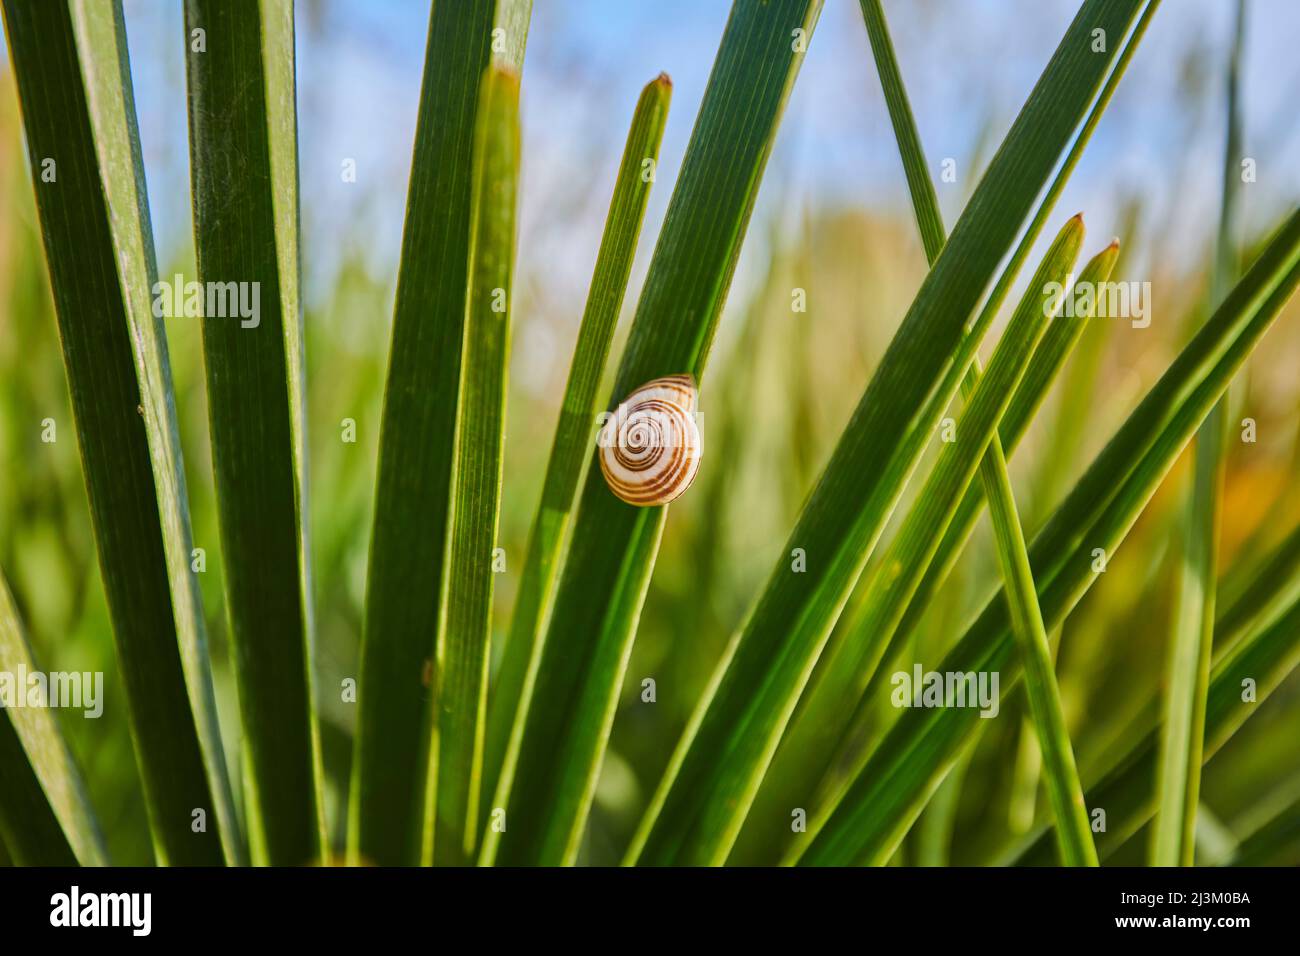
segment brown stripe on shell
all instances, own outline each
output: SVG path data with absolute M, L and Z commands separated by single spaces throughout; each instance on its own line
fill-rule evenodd
M 680 496 L 693 482 L 701 456 L 701 438 L 693 416 L 698 400 L 694 377 L 687 375 L 673 375 L 654 379 L 631 393 L 621 404 L 603 430 L 599 457 L 602 471 L 608 485 L 617 497 L 633 505 L 646 506 L 665 504 Z M 638 424 L 650 430 L 650 444 L 636 447 L 636 456 L 629 455 L 630 445 L 626 440 L 627 429 Z

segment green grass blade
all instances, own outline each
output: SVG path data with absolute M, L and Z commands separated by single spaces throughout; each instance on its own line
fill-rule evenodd
M 774 785 L 762 801 L 763 822 L 774 816 L 773 801 L 782 801 L 788 816 L 790 806 L 804 806 L 815 820 L 854 764 L 855 751 L 868 736 L 863 732 L 869 720 L 867 704 L 882 692 L 888 679 L 882 664 L 901 653 L 907 638 L 898 625 L 914 591 L 947 536 L 942 523 L 936 523 L 932 503 L 923 492 L 905 520 L 913 528 L 924 527 L 926 548 L 915 547 L 918 540 L 905 540 L 900 532 L 880 559 L 869 568 L 861 585 L 863 598 L 846 617 L 841 639 L 823 653 L 831 655 L 805 699 L 804 707 L 784 739 L 770 775 Z M 1073 257 L 1061 257 L 1053 264 L 1050 252 L 1031 281 L 1018 310 L 1028 312 L 1043 309 L 1041 290 L 1050 282 L 1063 282 L 1072 268 Z M 1116 256 L 1110 247 L 1091 260 L 1079 275 L 1082 282 L 1104 281 Z M 1053 380 L 1038 375 L 1030 385 L 1040 391 L 1037 396 L 1026 394 L 1027 372 L 1011 399 L 1024 407 L 1036 407 Z M 1082 311 L 1072 321 L 1058 314 L 1052 318 L 1047 335 L 1060 334 L 1069 322 L 1087 321 Z M 1041 344 L 1030 363 L 1031 368 L 1044 358 Z M 791 846 L 790 855 L 800 853 L 802 841 Z M 963 502 L 970 499 L 971 487 L 966 482 Z M 788 781 L 791 773 L 801 773 L 799 781 Z M 959 423 L 957 436 L 964 441 L 964 430 Z M 1059 369 L 1060 357 L 1053 360 Z
M 916 867 L 944 867 L 950 865 L 951 859 L 950 851 L 965 779 L 965 773 L 969 766 L 968 761 L 955 766 L 931 800 L 916 829 Z
M 672 92 L 670 79 L 662 74 L 644 88 L 634 111 L 574 352 L 538 510 L 532 528 L 502 664 L 490 692 L 483 793 L 498 807 L 506 804 L 523 731 L 523 717 L 532 694 L 559 563 L 582 470 L 589 458 L 593 422 L 596 418 L 599 385 L 622 306 L 653 179 L 645 175 L 647 161 L 656 165 Z
M 1208 685 L 1204 745 L 1198 756 L 1204 765 L 1300 664 L 1300 598 L 1261 626 L 1242 636 L 1216 628 L 1215 645 L 1224 649 L 1217 653 Z M 1149 729 L 1087 792 L 1088 806 L 1106 810 L 1106 830 L 1097 835 L 1098 850 L 1103 859 L 1121 846 L 1157 813 L 1159 803 L 1158 778 L 1162 727 L 1159 704 L 1154 700 L 1145 721 Z M 1053 863 L 1050 844 L 1039 829 L 1008 854 L 1004 862 L 1047 864 Z M 1247 680 L 1254 693 L 1249 700 L 1245 693 Z
M 491 608 L 497 565 L 497 534 L 501 485 L 520 148 L 518 73 L 491 67 L 484 76 L 477 121 L 470 225 L 471 251 L 453 472 L 448 552 L 445 561 L 431 719 L 436 724 L 430 758 L 430 812 L 424 823 L 423 860 L 462 866 L 471 860 L 478 834 L 491 627 Z
M 31 3 L 8 0 L 3 5 L 6 35 L 17 82 L 94 530 L 157 857 L 163 864 L 214 864 L 243 858 L 218 729 L 200 597 L 190 566 L 192 541 L 163 323 L 151 313 L 156 271 L 120 3 Z M 195 831 L 200 810 L 205 825 Z
M 483 72 L 493 59 L 518 71 L 522 64 L 531 0 L 468 0 L 432 4 L 398 281 L 382 423 L 358 696 L 358 715 L 349 810 L 349 856 L 391 865 L 410 863 L 421 832 L 427 753 L 425 668 L 435 652 L 448 518 L 468 272 L 473 132 Z M 493 54 L 493 29 L 501 29 L 502 53 Z
M 979 469 L 989 506 L 1013 627 L 1025 665 L 1031 707 L 1046 758 L 1047 783 L 1056 811 L 1063 858 L 1072 865 L 1097 864 L 1083 803 L 1083 797 L 1065 724 L 1048 641 L 1037 600 L 1023 534 L 1000 440 L 994 429 Z M 914 121 L 879 0 L 862 0 L 861 6 L 913 200 L 913 205 L 928 259 L 932 266 L 946 240 L 937 199 Z M 976 357 L 963 382 L 963 394 L 968 401 L 975 392 L 983 372 Z
M 0 770 L 4 775 L 5 785 L 0 794 L 0 865 L 41 866 L 75 866 L 82 862 L 78 857 L 43 786 L 39 767 L 31 760 L 10 714 L 8 710 L 0 719 Z M 64 742 L 58 737 L 59 746 Z
M 747 829 L 771 833 L 774 819 L 787 816 L 790 807 L 821 803 L 809 791 L 820 780 L 823 794 L 836 792 L 836 782 L 822 778 L 830 748 L 838 748 L 837 773 L 851 773 L 871 736 L 868 701 L 880 694 L 886 674 L 881 667 L 840 665 L 841 657 L 865 641 L 879 640 L 885 649 L 882 662 L 896 659 L 960 556 L 985 500 L 981 484 L 969 486 L 924 576 L 891 637 L 863 630 L 862 622 L 873 596 L 868 588 L 860 586 L 819 659 L 810 688 L 805 693 L 764 784 Z M 1158 2 L 1148 3 L 1126 41 L 1116 63 L 1015 253 L 1012 257 L 967 339 L 976 338 L 987 326 L 1083 152 L 1158 7 Z M 1052 322 L 999 425 L 998 437 L 1007 456 L 1014 452 L 1058 371 L 1090 320 L 1092 309 L 1077 309 L 1074 318 L 1060 316 Z M 1095 258 L 1080 278 L 1099 283 L 1110 274 L 1101 270 L 1102 260 Z M 855 713 L 845 729 L 844 714 Z
M 1238 851 L 1238 841 L 1230 828 L 1214 814 L 1210 807 L 1202 801 L 1197 809 L 1195 844 L 1195 857 L 1201 866 L 1219 866 L 1229 864 Z
M 223 312 L 202 318 L 213 462 L 226 593 L 245 752 L 245 780 L 254 863 L 301 866 L 320 857 L 325 841 L 318 734 L 312 698 L 310 576 L 305 540 L 307 505 L 302 327 L 299 287 L 297 172 L 293 7 L 290 0 L 264 0 L 238 7 L 215 0 L 187 0 L 185 9 L 193 214 L 198 280 L 208 287 L 257 289 L 256 300 L 237 300 L 253 307 L 239 313 L 234 295 Z M 195 51 L 189 39 L 198 28 L 205 32 L 204 50 Z M 241 157 L 238 169 L 231 169 L 231 156 Z
M 1233 596 L 1219 612 L 1215 625 L 1216 641 L 1224 634 L 1242 634 L 1254 623 L 1270 615 L 1277 607 L 1300 597 L 1300 526 L 1296 526 L 1278 546 L 1260 561 L 1245 561 L 1233 569 L 1219 589 L 1221 593 Z
M 1276 813 L 1269 821 L 1241 840 L 1229 862 L 1235 866 L 1284 866 L 1295 867 L 1300 861 L 1300 799 L 1296 799 Z
M 1084 445 L 1089 421 L 1094 417 L 1093 411 L 1101 365 L 1114 323 L 1089 321 L 1081 330 L 1077 345 L 1063 371 L 1052 421 L 1044 450 L 1039 456 L 1031 483 L 1033 511 L 1028 524 L 1038 525 L 1047 511 L 1046 505 L 1056 501 L 1065 493 L 1071 475 L 1080 463 L 1078 450 Z M 1040 787 L 1042 753 L 1032 721 L 1026 716 L 1021 722 L 1011 789 L 1008 798 L 1008 825 L 1014 833 L 1024 833 L 1034 822 Z M 1137 226 L 1137 203 L 1131 202 L 1125 207 L 1119 244 L 1121 250 L 1111 274 L 1122 274 L 1126 250 L 1130 252 Z M 1048 635 L 1054 656 L 1059 653 L 1062 630 L 1068 623 L 1068 618 Z
M 946 243 L 947 236 L 920 137 L 906 92 L 880 0 L 861 0 L 860 4 L 874 58 L 912 201 L 912 206 L 928 262 L 932 267 Z
M 927 600 L 936 590 L 936 568 L 942 565 L 944 579 L 971 533 L 984 499 L 981 484 L 972 484 L 967 490 L 903 616 L 891 634 L 873 630 L 868 622 L 880 616 L 871 609 L 890 596 L 865 585 L 877 577 L 869 566 L 854 602 L 839 622 L 773 762 L 744 831 L 761 828 L 769 832 L 777 817 L 787 818 L 791 806 L 820 807 L 842 774 L 850 772 L 865 741 L 871 740 L 869 703 L 884 691 L 891 662 L 901 654 L 921 614 L 917 613 L 920 592 L 926 588 Z M 998 436 L 1007 455 L 1014 451 L 1083 328 L 1090 320 L 1093 310 L 1076 306 L 1074 317 L 1059 314 L 1052 320 L 999 424 Z M 1079 276 L 1079 282 L 1099 282 L 1107 280 L 1114 257 L 1108 250 L 1091 259 Z M 878 647 L 879 659 L 861 656 L 863 647 Z
M 1000 468 L 983 465 L 992 522 L 998 544 L 998 555 L 1006 590 L 1012 632 L 1016 639 L 1032 716 L 1042 754 L 1044 781 L 1053 810 L 1062 862 L 1070 866 L 1096 866 L 1098 861 L 1056 679 L 1052 652 L 1037 599 L 1032 572 L 1026 552 L 1024 538 L 1004 463 L 999 456 Z
M 1021 388 L 1009 407 L 999 428 L 999 436 L 1006 453 L 1012 453 L 1046 394 L 1046 388 L 1033 387 L 1039 382 L 1050 382 L 1088 324 L 1090 316 L 1077 315 L 1072 322 L 1062 318 L 1053 323 L 1028 370 Z M 1159 6 L 1159 0 L 1151 0 L 1144 9 L 1126 42 L 1115 65 L 1055 179 L 1040 204 L 1039 211 L 1011 262 L 1025 255 L 1039 225 L 1054 206 L 1109 103 Z M 899 634 L 906 635 L 915 626 L 934 592 L 946 578 L 970 534 L 983 502 L 982 488 L 974 485 L 968 492 L 938 552 L 941 558 L 932 565 L 913 598 L 899 628 Z M 998 285 L 1005 285 L 1014 280 L 1015 272 L 1009 266 Z
M 1115 37 L 1125 34 L 1140 4 L 1090 0 L 1082 6 L 908 311 L 783 551 L 711 697 L 703 701 L 693 727 L 684 738 L 627 859 L 650 863 L 721 862 L 729 851 L 792 710 L 837 617 L 918 458 L 921 435 L 929 433 L 963 374 L 978 342 L 977 334 L 962 342 L 968 321 L 1069 139 L 1099 89 L 1114 54 L 1090 52 L 1086 38 L 1098 28 Z M 805 572 L 791 559 L 801 551 L 806 558 Z
M 1160 808 L 1152 831 L 1151 862 L 1157 866 L 1194 865 L 1196 813 L 1199 802 L 1200 767 L 1215 612 L 1219 544 L 1228 421 L 1227 399 L 1210 413 L 1196 440 L 1192 492 L 1186 506 L 1183 525 L 1183 560 L 1167 670 L 1160 778 Z M 1228 109 L 1222 196 L 1212 294 L 1216 305 L 1233 277 L 1232 226 L 1239 182 L 1238 165 L 1240 130 L 1238 91 L 1245 4 L 1238 0 L 1235 37 L 1227 70 Z
M 5 580 L 0 575 L 0 712 L 0 779 L 0 839 L 18 865 L 103 865 L 108 862 L 103 840 L 80 773 L 51 709 L 44 706 L 17 706 L 27 702 L 28 686 L 22 676 L 41 672 L 34 661 Z
M 1151 863 L 1157 866 L 1192 866 L 1195 858 L 1195 831 L 1205 714 L 1204 709 L 1208 687 L 1214 615 L 1227 422 L 1226 409 L 1220 405 L 1213 409 L 1197 435 L 1193 472 L 1193 487 L 1183 515 L 1184 544 L 1174 629 L 1168 655 L 1160 769 L 1160 809 L 1152 830 Z
M 651 265 L 608 408 L 633 390 L 658 375 L 688 373 L 701 377 L 778 124 L 821 7 L 820 0 L 772 0 L 766 3 L 734 4 Z M 598 468 L 589 468 L 554 606 L 520 749 L 520 756 L 496 860 L 506 864 L 570 862 L 574 857 L 593 795 L 666 509 L 632 507 L 611 495 Z
M 1097 550 L 1107 557 L 1117 548 L 1179 454 L 1300 281 L 1300 211 L 1291 216 L 1256 263 L 1105 447 L 1032 543 L 1030 553 L 1045 625 L 1053 628 L 1096 580 Z M 912 710 L 897 722 L 848 788 L 801 858 L 802 864 L 884 863 L 940 781 L 969 742 L 980 720 L 963 709 Z M 946 672 L 1000 671 L 1003 691 L 1009 690 L 1019 676 L 1007 627 L 1005 606 L 999 595 L 986 608 L 938 669 Z
M 1088 321 L 1077 324 L 1077 344 L 1072 348 L 1070 358 L 1063 366 L 1050 434 L 1032 478 L 1034 513 L 1028 524 L 1036 526 L 1050 513 L 1050 507 L 1067 491 L 1072 478 L 1085 462 L 1080 449 L 1087 444 L 1090 424 L 1096 417 L 1095 407 L 1099 390 L 1104 389 L 1102 374 L 1104 360 L 1118 323 Z M 1123 276 L 1128 263 L 1132 258 L 1139 225 L 1139 205 L 1135 200 L 1124 207 L 1118 238 L 1120 251 L 1112 272 L 1113 276 Z M 1146 18 L 1145 14 L 1135 31 L 1141 33 Z

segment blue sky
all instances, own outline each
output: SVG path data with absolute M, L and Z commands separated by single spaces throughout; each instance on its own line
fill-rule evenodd
M 656 235 L 731 5 L 720 0 L 536 0 L 525 63 L 522 105 L 525 129 L 520 268 L 562 288 L 585 290 L 631 109 L 642 85 L 663 70 L 674 79 L 674 97 L 646 232 Z M 400 238 L 429 8 L 417 0 L 299 0 L 297 7 L 299 108 L 304 270 L 309 292 L 326 287 L 338 258 L 349 248 L 364 250 L 379 275 L 392 275 Z M 1190 255 L 1203 252 L 1216 216 L 1222 133 L 1222 69 L 1235 4 L 1229 0 L 1166 0 L 1057 210 L 1061 218 L 1083 208 L 1094 238 L 1113 234 L 1122 197 L 1139 194 Z M 885 7 L 932 168 L 949 156 L 957 162 L 959 184 L 939 188 L 949 226 L 959 212 L 981 139 L 987 161 L 1078 7 L 1072 0 L 886 0 Z M 760 201 L 760 216 L 773 205 L 858 206 L 907 215 L 905 186 L 856 0 L 827 0 L 782 126 Z M 163 258 L 191 242 L 180 0 L 124 0 L 155 231 Z M 1260 227 L 1300 198 L 1300 125 L 1293 122 L 1300 83 L 1300 4 L 1290 0 L 1249 0 L 1244 86 L 1246 154 L 1258 159 L 1258 183 L 1244 194 L 1243 214 Z M 345 156 L 357 160 L 358 183 L 341 183 L 340 164 Z M 741 266 L 741 281 L 762 237 L 756 230 Z M 546 249 L 546 261 L 530 260 L 529 250 Z

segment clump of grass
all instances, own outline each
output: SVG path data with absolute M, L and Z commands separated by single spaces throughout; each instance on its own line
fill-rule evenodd
M 1067 220 L 1034 272 L 986 366 L 976 357 L 1159 6 L 1157 0 L 1085 0 L 948 237 L 880 2 L 861 4 L 929 268 L 854 410 L 819 408 L 841 391 L 819 350 L 843 353 L 843 325 L 775 335 L 763 312 L 791 274 L 803 285 L 864 263 L 814 254 L 817 230 L 885 228 L 811 213 L 800 237 L 774 222 L 769 275 L 720 377 L 709 370 L 714 339 L 780 122 L 821 11 L 818 0 L 738 2 L 728 22 L 609 392 L 601 393 L 666 123 L 670 83 L 656 78 L 636 102 L 552 441 L 533 418 L 511 428 L 546 471 L 535 511 L 504 464 L 511 328 L 532 318 L 518 308 L 516 231 L 528 0 L 477 0 L 432 6 L 386 374 L 325 350 L 324 376 L 383 403 L 364 600 L 324 597 L 349 588 L 350 543 L 365 537 L 367 497 L 337 462 L 321 477 L 349 526 L 308 547 L 306 336 L 326 334 L 300 318 L 293 18 L 286 0 L 257 0 L 247 21 L 206 0 L 187 3 L 187 27 L 202 27 L 215 52 L 187 57 L 198 278 L 260 284 L 263 309 L 255 329 L 205 317 L 199 349 L 176 348 L 177 376 L 148 296 L 157 278 L 120 5 L 2 1 L 100 572 L 77 571 L 95 635 L 111 628 L 150 829 L 142 851 L 159 863 L 297 864 L 331 857 L 386 864 L 884 864 L 891 861 L 1091 864 L 1125 857 L 1138 834 L 1151 837 L 1156 862 L 1192 862 L 1195 817 L 1214 827 L 1215 860 L 1243 863 L 1294 856 L 1295 789 L 1282 780 L 1239 808 L 1199 780 L 1204 762 L 1242 750 L 1262 764 L 1295 743 L 1251 737 L 1252 714 L 1300 665 L 1300 531 L 1219 576 L 1214 535 L 1229 487 L 1212 415 L 1300 281 L 1300 213 L 1291 212 L 1235 285 L 1220 250 L 1211 314 L 1076 482 L 1047 467 L 1043 486 L 1068 489 L 1042 527 L 1026 533 L 1022 490 L 1007 467 L 1094 314 L 1063 316 L 1047 285 L 1066 286 L 1084 239 L 1081 219 Z M 1145 703 L 1113 738 L 1070 719 L 1080 689 L 1068 653 L 1056 662 L 1048 639 L 1090 594 L 1119 546 L 1159 556 L 1153 504 L 1181 452 L 1199 429 L 1198 489 L 1186 511 L 1195 559 L 1164 703 L 1151 665 Z M 94 749 L 48 710 L 0 715 L 0 844 L 12 862 L 102 864 L 122 826 L 97 797 L 104 766 L 77 767 Z M 635 508 L 613 496 L 592 464 L 595 416 L 649 379 L 691 373 L 718 414 L 705 429 L 706 480 L 677 508 Z M 1004 698 L 1022 678 L 1042 763 L 1014 776 L 987 754 L 1023 732 L 1020 707 L 997 728 L 967 708 L 884 708 L 892 662 L 935 652 L 940 673 L 999 673 Z M 24 517 L 22 547 L 0 540 L 19 600 L 0 582 L 0 669 L 31 668 L 50 655 L 19 618 L 47 619 L 26 570 L 79 538 L 49 548 Z M 183 457 L 207 457 L 183 382 L 203 378 L 215 494 L 194 494 L 195 524 L 219 536 L 222 584 L 202 607 Z M 765 526 L 747 493 L 747 462 L 758 446 L 788 472 L 772 494 L 789 535 L 730 536 Z M 325 631 L 359 658 L 354 714 L 315 695 L 333 661 L 316 646 Z M 953 641 L 965 604 L 948 577 L 967 551 L 963 575 L 1002 587 Z M 217 715 L 233 684 L 241 786 L 235 800 Z M 1085 263 L 1079 281 L 1103 284 L 1117 266 L 1113 243 Z M 382 283 L 348 272 L 339 293 L 383 301 Z M 994 531 L 990 549 L 966 548 L 985 501 Z M 247 164 L 232 187 L 222 165 L 232 141 Z M 512 524 L 528 524 L 524 561 L 508 558 Z M 1096 382 L 1101 337 L 1072 381 Z M 960 390 L 954 441 L 933 441 Z M 1019 833 L 982 825 L 1022 805 Z M 40 177 L 45 156 L 58 156 L 58 189 Z M 842 312 L 854 318 L 885 300 L 876 292 Z M 1112 641 L 1089 662 L 1127 662 Z M 1094 833 L 1093 809 L 1106 808 L 1109 826 Z M 516 592 L 507 626 L 499 590 Z M 635 689 L 639 714 L 619 711 Z M 495 670 L 492 645 L 510 635 Z

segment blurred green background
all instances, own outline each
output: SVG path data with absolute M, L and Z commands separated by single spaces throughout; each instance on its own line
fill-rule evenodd
M 926 268 L 890 135 L 868 144 L 873 184 L 863 195 L 813 185 L 824 171 L 794 150 L 777 152 L 702 390 L 705 457 L 699 480 L 670 514 L 599 789 L 584 858 L 596 864 L 616 862 L 725 643 L 743 617 Z M 112 702 L 119 686 L 12 82 L 5 70 L 0 88 L 0 560 L 45 669 L 104 671 L 107 701 L 100 721 L 59 714 L 83 768 L 115 862 L 142 865 L 153 859 L 124 710 Z M 1216 39 L 1175 44 L 1179 66 L 1158 161 L 1129 169 L 1124 158 L 1149 146 L 1111 134 L 1062 205 L 1056 225 L 1080 206 L 1094 226 L 1084 249 L 1090 255 L 1118 231 L 1126 243 L 1115 279 L 1152 282 L 1153 323 L 1141 330 L 1122 320 L 1097 320 L 1087 332 L 1011 466 L 1022 516 L 1031 534 L 1203 318 L 1216 204 L 1197 187 L 1222 146 Z M 365 209 L 404 201 L 405 174 L 359 177 L 344 233 L 303 174 L 312 560 L 329 821 L 341 846 L 353 711 L 337 691 L 356 671 L 381 403 L 391 317 L 397 228 Z M 501 525 L 509 572 L 497 579 L 495 634 L 503 636 L 558 412 L 558 404 L 626 118 L 555 150 L 530 150 L 549 111 L 565 112 L 546 98 L 569 69 L 576 85 L 593 82 L 546 38 L 567 21 L 541 0 L 530 43 L 541 48 L 537 94 L 526 93 L 525 212 Z M 1071 732 L 1085 781 L 1131 738 L 1131 724 L 1160 688 L 1176 573 L 1177 512 L 1188 475 L 1183 461 L 1062 632 L 1058 669 Z M 1258 441 L 1230 444 L 1221 562 L 1229 591 L 1249 578 L 1253 563 L 1300 521 L 1300 307 L 1291 303 L 1235 388 L 1233 421 L 1256 420 Z M 900 851 L 900 863 L 985 863 L 1030 819 L 1038 796 L 1021 746 L 1023 701 L 1018 689 Z M 1283 837 L 1267 840 L 1272 862 L 1300 863 L 1300 677 L 1293 676 L 1210 763 L 1202 790 L 1206 816 L 1238 841 L 1280 821 Z M 230 673 L 198 323 L 178 318 L 167 325 L 196 546 L 208 550 L 202 584 L 228 756 L 238 754 L 239 726 Z M 914 638 L 915 659 L 934 663 L 999 579 L 984 519 L 961 563 Z M 959 181 L 941 194 L 951 222 L 1032 79 L 1033 69 L 998 109 L 951 105 L 970 131 L 958 154 Z M 300 13 L 300 107 L 304 128 L 340 106 L 311 84 L 345 3 L 306 3 Z M 960 4 L 924 3 L 920 13 L 898 12 L 903 70 L 924 70 L 915 32 L 928 21 L 951 33 L 963 29 Z M 191 242 L 174 197 L 160 202 L 159 273 L 193 275 Z M 1244 191 L 1245 240 L 1259 239 L 1286 209 L 1300 182 Z M 680 83 L 654 203 L 662 210 L 696 103 Z M 1297 169 L 1295 135 L 1282 111 L 1269 129 L 1247 128 L 1271 169 Z M 855 5 L 831 0 L 809 58 L 843 52 L 821 34 L 863 28 Z M 862 35 L 852 94 L 873 116 L 884 112 Z M 725 9 L 704 16 L 712 33 L 683 42 L 702 83 Z M 829 133 L 801 123 L 797 99 L 783 129 L 806 152 Z M 551 247 L 544 240 L 547 220 L 576 222 L 585 238 Z M 140 94 L 142 129 L 178 122 L 146 112 L 155 93 Z M 987 7 L 1004 29 L 1015 29 L 1015 3 Z M 128 4 L 128 27 L 159 15 L 146 4 Z M 406 141 L 385 145 L 397 167 L 410 161 Z M 419 35 L 428 11 L 409 3 L 405 14 Z M 984 59 L 964 67 L 1005 79 L 998 63 Z M 657 681 L 657 703 L 640 702 L 645 677 Z M 1121 96 L 1141 97 L 1140 72 L 1121 87 Z M 652 210 L 639 261 L 648 253 L 658 221 Z M 42 420 L 56 421 L 57 442 L 42 443 Z M 356 443 L 342 441 L 342 421 L 356 421 Z M 184 171 L 183 115 L 180 139 L 168 140 Z M 794 289 L 806 290 L 807 312 L 793 311 Z M 1145 843 L 1141 834 L 1126 849 L 1137 863 Z M 643 261 L 624 307 L 634 307 Z M 1266 10 L 1250 26 L 1269 30 Z M 419 65 L 407 93 L 413 109 Z

